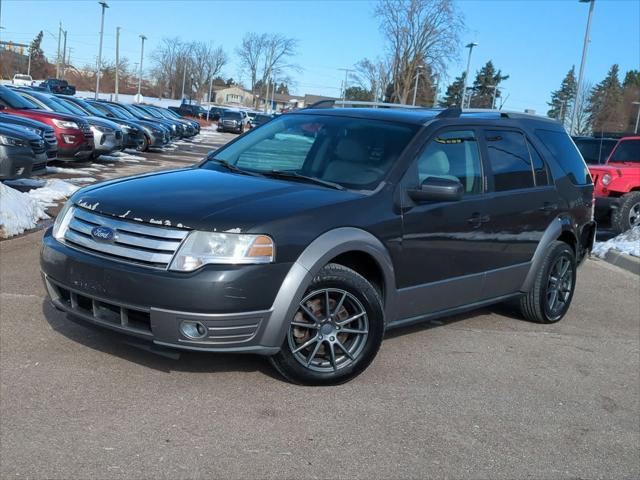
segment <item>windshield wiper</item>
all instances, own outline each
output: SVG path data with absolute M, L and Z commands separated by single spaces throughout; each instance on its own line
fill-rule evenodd
M 216 158 L 212 158 L 211 160 L 216 163 L 235 173 L 245 174 L 246 175 L 256 176 L 263 177 L 260 173 L 250 171 L 240 168 L 233 164 L 232 164 L 225 160 Z
M 308 182 L 339 190 L 347 190 L 343 186 L 337 183 L 332 182 L 324 180 L 314 177 L 303 175 L 294 171 L 273 170 L 263 173 L 267 176 L 272 176 L 282 178 L 302 180 Z

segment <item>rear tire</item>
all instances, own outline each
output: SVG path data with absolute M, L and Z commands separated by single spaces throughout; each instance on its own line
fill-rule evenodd
M 611 224 L 614 230 L 618 233 L 622 233 L 636 226 L 640 225 L 640 192 L 629 192 L 621 197 L 620 206 L 613 211 L 611 218 Z
M 136 150 L 142 152 L 147 152 L 149 148 L 149 140 L 146 135 L 143 135 L 143 140 L 141 144 L 140 143 L 136 149 Z
M 335 385 L 349 381 L 364 371 L 376 356 L 384 335 L 384 317 L 382 303 L 379 293 L 366 279 L 353 270 L 338 264 L 328 264 L 312 280 L 289 327 L 279 353 L 270 358 L 272 365 L 288 380 L 296 384 L 311 385 Z
M 575 254 L 572 248 L 564 242 L 554 241 L 549 248 L 542 265 L 534 280 L 534 284 L 530 291 L 520 298 L 520 309 L 523 316 L 530 321 L 540 323 L 554 323 L 560 321 L 568 310 L 574 293 L 576 281 L 576 263 Z

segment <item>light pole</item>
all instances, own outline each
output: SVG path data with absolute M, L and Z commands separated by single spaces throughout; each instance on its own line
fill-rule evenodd
M 99 94 L 100 83 L 101 71 L 101 60 L 103 40 L 104 26 L 104 22 L 105 10 L 109 7 L 107 3 L 103 1 L 98 2 L 101 6 L 102 10 L 101 17 L 101 23 L 100 36 L 98 57 L 97 68 L 96 83 L 96 87 L 95 98 L 97 101 Z
M 120 66 L 119 55 L 119 40 L 121 27 L 119 25 L 116 29 L 116 39 L 115 62 L 115 101 L 118 102 L 119 92 L 119 70 Z
M 209 107 L 207 110 L 207 114 L 206 118 L 207 122 L 209 119 L 209 115 L 211 108 L 211 100 L 213 81 L 213 75 L 211 75 L 209 89 L 208 97 Z
M 343 93 L 343 104 L 346 100 L 346 94 L 348 79 L 348 73 L 353 70 L 346 68 L 342 68 L 337 70 L 344 71 L 345 73 L 345 78 L 343 88 L 344 86 Z
M 478 46 L 478 43 L 474 42 L 471 42 L 464 47 L 469 49 L 468 60 L 465 74 L 464 79 L 462 93 L 461 103 L 460 107 L 462 108 L 464 105 L 464 99 L 466 94 L 468 77 L 469 77 L 469 73 L 472 51 L 474 47 Z
M 138 88 L 137 93 L 139 99 L 141 96 L 141 84 L 142 80 L 143 64 L 144 47 L 144 43 L 147 38 L 145 35 L 141 34 L 139 36 L 141 39 L 141 51 L 139 67 L 139 71 Z
M 415 106 L 416 102 L 418 84 L 420 72 L 421 69 L 424 68 L 421 64 L 416 67 L 416 74 L 415 79 L 413 96 L 412 105 Z
M 583 79 L 584 69 L 586 62 L 587 52 L 590 39 L 590 33 L 595 0 L 579 0 L 580 3 L 589 3 L 589 11 L 583 46 L 582 56 L 581 61 L 576 92 L 576 96 L 572 112 L 569 133 L 573 135 L 577 114 L 577 106 L 580 105 L 581 98 L 580 100 Z
M 635 125 L 634 134 L 637 134 L 640 121 L 640 102 L 635 101 L 637 102 L 632 102 L 633 105 L 638 105 L 638 111 Z

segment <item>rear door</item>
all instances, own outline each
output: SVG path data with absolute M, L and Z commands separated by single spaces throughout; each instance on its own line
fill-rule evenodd
M 485 225 L 483 233 L 491 246 L 486 253 L 490 267 L 485 278 L 484 298 L 491 298 L 512 293 L 520 287 L 529 269 L 529 264 L 546 228 L 556 216 L 560 208 L 559 201 L 555 188 L 550 181 L 549 171 L 542 158 L 522 131 L 515 129 L 485 127 L 481 135 L 486 159 L 488 184 L 487 208 L 490 221 Z

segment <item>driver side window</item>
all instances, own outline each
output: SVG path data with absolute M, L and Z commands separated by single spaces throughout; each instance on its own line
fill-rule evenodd
M 438 133 L 436 137 L 429 142 L 419 156 L 417 165 L 418 169 L 419 183 L 429 178 L 442 178 L 454 180 L 459 180 L 463 187 L 465 195 L 481 194 L 483 190 L 482 171 L 478 143 L 475 133 L 471 131 L 462 131 L 446 131 Z

